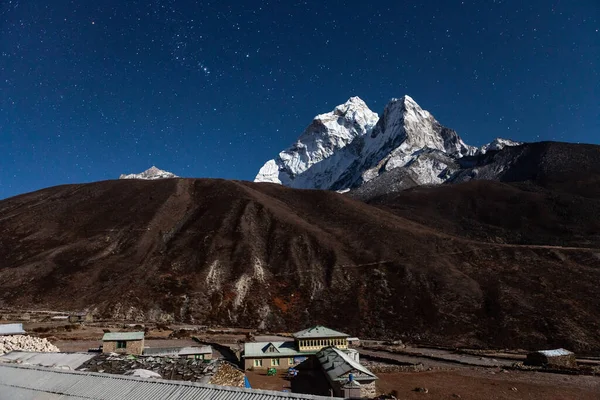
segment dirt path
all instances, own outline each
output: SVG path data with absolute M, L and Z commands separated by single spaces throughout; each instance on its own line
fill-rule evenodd
M 444 350 L 416 348 L 408 348 L 399 353 L 393 353 L 385 351 L 366 349 L 360 349 L 360 354 L 367 356 L 393 360 L 413 365 L 421 363 L 427 368 L 466 368 L 470 366 L 491 367 L 506 367 L 511 366 L 514 361 L 505 359 L 498 359 L 461 354 L 457 354 Z
M 600 398 L 600 378 L 588 376 L 569 376 L 517 371 L 503 372 L 478 368 L 462 368 L 452 371 L 436 371 L 412 373 L 378 373 L 377 389 L 382 393 L 389 393 L 396 390 L 398 399 L 424 399 L 435 400 L 439 399 L 488 400 L 513 400 L 518 399 L 541 400 L 596 400 Z M 416 392 L 414 388 L 427 388 L 428 394 Z

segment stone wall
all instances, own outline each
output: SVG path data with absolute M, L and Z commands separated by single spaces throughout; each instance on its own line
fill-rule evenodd
M 126 348 L 121 348 L 117 349 L 117 341 L 103 341 L 103 353 L 107 353 L 128 354 L 140 355 L 143 353 L 144 345 L 144 340 L 129 341 L 126 341 Z
M 376 396 L 376 387 L 375 380 L 372 381 L 367 383 L 368 382 L 361 383 L 361 397 L 366 398 L 372 398 Z
M 372 398 L 376 396 L 376 387 L 375 380 L 368 381 L 363 381 L 359 382 L 360 384 L 360 394 L 361 398 Z M 334 382 L 330 383 L 335 395 L 339 397 L 344 397 L 344 391 L 343 387 L 347 382 L 340 382 L 336 381 Z

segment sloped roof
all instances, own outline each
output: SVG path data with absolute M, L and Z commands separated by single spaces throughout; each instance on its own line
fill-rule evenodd
M 27 333 L 23 330 L 22 323 L 14 323 L 12 324 L 0 324 L 0 336 L 7 335 L 15 335 L 23 334 Z
M 105 341 L 131 341 L 140 340 L 144 339 L 144 332 L 113 332 L 109 333 L 105 333 L 102 340 Z
M 294 342 L 290 341 L 285 341 L 283 342 L 252 342 L 244 344 L 244 357 L 288 357 L 308 355 L 315 354 L 315 352 L 299 352 Z M 272 344 L 278 352 L 267 352 L 267 350 Z
M 189 355 L 204 354 L 212 354 L 212 347 L 208 345 L 204 345 L 206 346 L 195 346 L 185 347 L 180 349 L 177 354 L 181 356 Z
M 40 367 L 32 367 L 4 364 L 0 364 L 0 392 L 5 399 L 67 400 L 78 399 L 97 400 L 169 400 L 184 399 L 207 400 L 215 399 L 224 400 L 286 400 L 290 399 L 311 400 L 330 400 L 330 397 L 251 389 L 155 379 L 150 380 L 139 378 L 108 374 L 72 371 L 65 371 Z
M 297 339 L 320 338 L 338 338 L 349 337 L 349 335 L 334 330 L 323 326 L 318 325 L 295 333 L 292 336 Z
M 33 365 L 66 369 L 70 369 L 74 370 L 95 356 L 95 353 L 55 353 L 39 352 L 17 351 L 13 351 L 0 357 L 0 362 L 9 363 L 16 363 L 28 365 Z
M 370 380 L 377 379 L 376 375 L 365 367 L 348 356 L 345 352 L 334 347 L 328 347 L 317 353 L 317 358 L 331 381 L 346 381 L 349 373 L 353 373 L 354 379 L 358 381 L 363 380 Z

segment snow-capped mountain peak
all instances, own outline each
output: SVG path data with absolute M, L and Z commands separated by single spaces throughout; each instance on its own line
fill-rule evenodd
M 139 179 L 150 180 L 170 178 L 177 178 L 177 176 L 170 172 L 162 170 L 152 165 L 149 169 L 138 174 L 121 174 L 119 179 Z
M 310 184 L 302 182 L 303 174 L 316 165 L 320 165 L 320 171 L 315 171 L 316 176 L 311 177 L 315 182 L 320 181 L 324 189 L 332 183 L 330 178 L 325 177 L 323 169 L 326 165 L 321 163 L 352 142 L 355 138 L 369 134 L 378 120 L 378 115 L 370 110 L 363 100 L 358 97 L 351 97 L 348 101 L 336 107 L 331 112 L 317 115 L 312 122 L 293 145 L 280 153 L 276 158 L 267 162 L 260 170 L 255 180 L 261 182 L 272 182 L 294 187 L 303 187 Z
M 405 173 L 396 175 L 408 176 L 413 184 L 438 184 L 449 180 L 459 167 L 458 160 L 463 157 L 483 154 L 490 150 L 499 150 L 506 146 L 513 146 L 519 143 L 503 139 L 498 139 L 480 148 L 467 145 L 454 130 L 443 126 L 427 111 L 421 108 L 413 98 L 406 95 L 400 98 L 394 98 L 389 101 L 380 117 L 373 113 L 359 97 L 353 97 L 330 112 L 316 116 L 294 145 L 280 153 L 277 158 L 268 161 L 257 174 L 255 181 L 276 183 L 296 188 L 315 189 L 326 189 L 340 191 L 356 188 L 393 169 L 402 169 Z

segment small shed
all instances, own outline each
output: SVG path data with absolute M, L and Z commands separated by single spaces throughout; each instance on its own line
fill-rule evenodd
M 191 358 L 198 360 L 212 360 L 212 347 L 207 345 L 205 346 L 199 346 L 183 347 L 178 353 L 178 357 Z
M 360 345 L 360 339 L 357 337 L 350 337 L 346 340 L 348 341 L 348 346 L 353 347 L 359 347 Z
M 70 323 L 76 323 L 93 322 L 93 317 L 91 313 L 87 312 L 80 312 L 76 313 L 70 314 L 68 319 Z
M 26 333 L 23 328 L 22 323 L 13 323 L 11 324 L 0 324 L 0 336 L 15 335 L 21 335 L 26 334 Z
M 563 348 L 550 350 L 542 350 L 534 352 L 528 354 L 524 364 L 528 365 L 556 368 L 576 368 L 577 366 L 576 358 L 574 353 Z
M 109 333 L 105 333 L 102 340 L 103 342 L 103 353 L 121 353 L 137 355 L 142 355 L 144 348 L 144 332 L 113 332 Z

